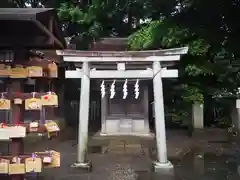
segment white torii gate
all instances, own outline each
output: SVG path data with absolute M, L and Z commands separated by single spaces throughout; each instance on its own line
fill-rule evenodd
M 161 62 L 168 61 L 176 61 L 180 60 L 180 56 L 188 52 L 188 47 L 181 48 L 170 49 L 151 51 L 119 51 L 115 52 L 109 51 L 81 51 L 71 50 L 57 51 L 57 54 L 63 56 L 64 62 L 69 62 L 82 63 L 82 68 L 75 70 L 66 70 L 65 73 L 66 78 L 81 78 L 80 106 L 79 115 L 78 149 L 77 154 L 77 160 L 74 165 L 77 167 L 84 167 L 88 166 L 88 162 L 86 162 L 86 153 L 88 138 L 89 109 L 90 91 L 90 79 L 116 79 L 121 78 L 126 79 L 131 78 L 142 79 L 153 79 L 154 101 L 155 123 L 156 135 L 157 151 L 158 159 L 154 164 L 155 170 L 159 172 L 172 170 L 173 168 L 172 164 L 168 161 L 167 156 L 166 134 L 163 95 L 162 78 L 169 78 L 178 77 L 178 70 L 170 70 L 161 67 Z M 116 62 L 122 69 L 112 70 L 102 70 L 90 69 L 90 64 L 96 62 L 104 63 L 109 62 Z M 129 62 L 152 62 L 152 67 L 144 70 L 125 70 L 125 63 Z

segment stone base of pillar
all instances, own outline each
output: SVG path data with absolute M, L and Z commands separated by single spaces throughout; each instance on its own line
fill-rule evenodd
M 86 171 L 87 172 L 91 172 L 92 170 L 92 165 L 91 161 L 89 161 L 85 163 L 75 163 L 72 165 L 70 166 L 73 168 L 75 168 Z
M 173 164 L 169 161 L 166 163 L 153 162 L 153 168 L 154 172 L 159 174 L 164 175 L 174 176 L 174 168 Z

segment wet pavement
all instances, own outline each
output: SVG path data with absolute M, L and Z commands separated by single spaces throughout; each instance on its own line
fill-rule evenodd
M 70 150 L 68 143 L 63 143 L 58 146 L 57 150 L 65 149 L 68 151 L 61 151 L 62 159 L 62 163 L 61 168 L 57 169 L 48 169 L 43 172 L 44 179 L 48 180 L 65 180 L 70 179 L 87 180 L 98 180 L 99 178 L 103 180 L 155 180 L 159 179 L 168 180 L 231 180 L 237 180 L 240 178 L 240 174 L 238 174 L 238 165 L 240 162 L 237 157 L 231 156 L 224 156 L 226 155 L 217 156 L 214 154 L 205 154 L 203 155 L 191 153 L 187 155 L 181 160 L 174 160 L 170 161 L 174 164 L 175 170 L 174 177 L 170 176 L 164 176 L 156 174 L 151 171 L 151 160 L 148 156 L 144 155 L 122 154 L 102 154 L 99 152 L 93 153 L 89 155 L 89 159 L 92 161 L 93 167 L 93 171 L 90 173 L 86 172 L 76 169 L 70 167 L 76 156 L 76 148 L 72 147 Z
M 103 152 L 98 143 L 90 143 L 88 159 L 92 161 L 93 169 L 90 173 L 77 169 L 71 168 L 71 164 L 75 161 L 77 148 L 76 150 L 75 140 L 66 140 L 56 143 L 51 143 L 52 148 L 46 144 L 44 145 L 61 152 L 61 167 L 56 169 L 45 169 L 41 175 L 41 179 L 48 180 L 100 180 L 156 180 L 160 179 L 165 180 L 240 180 L 240 153 L 238 152 L 237 145 L 232 145 L 226 142 L 214 143 L 209 143 L 205 149 L 212 149 L 204 152 L 203 150 L 191 151 L 180 158 L 176 156 L 171 155 L 170 159 L 175 168 L 175 172 L 174 176 L 163 176 L 152 172 L 151 163 L 152 165 L 152 159 L 155 155 L 145 151 L 147 150 L 143 146 L 133 145 L 124 145 L 125 150 L 116 151 L 110 150 L 110 145 L 108 150 Z M 38 145 L 37 150 L 44 150 L 46 147 L 42 146 L 41 149 Z M 123 146 L 118 146 L 119 150 Z M 218 149 L 221 149 L 221 153 L 219 153 Z M 131 151 L 125 149 L 127 148 L 131 149 Z
M 133 145 L 129 146 L 125 144 L 125 149 L 120 149 L 123 147 L 118 145 L 118 151 L 111 149 L 108 144 L 108 150 L 102 150 L 103 148 L 97 143 L 91 143 L 92 140 L 89 141 L 90 143 L 88 159 L 91 160 L 93 167 L 92 172 L 83 171 L 75 168 L 71 168 L 72 163 L 75 161 L 77 148 L 76 145 L 76 140 L 65 139 L 60 141 L 47 141 L 41 144 L 37 144 L 26 147 L 26 151 L 39 151 L 49 149 L 53 149 L 61 152 L 61 167 L 54 169 L 44 169 L 38 178 L 34 177 L 30 179 L 49 180 L 128 180 L 204 180 L 240 180 L 240 154 L 237 149 L 238 145 L 237 144 L 231 145 L 230 143 L 222 142 L 205 145 L 206 147 L 200 150 L 192 150 L 180 157 L 174 155 L 169 151 L 171 161 L 174 165 L 175 169 L 174 168 L 175 174 L 172 176 L 163 176 L 152 172 L 151 163 L 155 156 L 154 151 L 146 152 L 146 148 L 143 146 Z M 174 137 L 167 140 L 169 141 L 173 141 Z M 178 136 L 178 142 L 182 138 Z M 100 142 L 106 146 L 106 142 Z M 126 148 L 132 149 L 127 151 Z M 175 151 L 177 149 L 172 147 Z M 210 145 L 212 148 L 209 150 Z

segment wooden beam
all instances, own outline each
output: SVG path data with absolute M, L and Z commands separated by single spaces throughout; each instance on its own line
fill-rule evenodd
M 50 152 L 35 152 L 34 154 L 38 155 L 36 156 L 42 159 L 45 157 L 47 157 L 51 158 L 52 156 Z M 25 160 L 24 159 L 32 157 L 32 152 L 30 155 L 30 153 L 28 154 L 18 155 L 17 157 L 21 158 L 21 160 Z M 5 159 L 7 159 L 12 160 L 14 156 L 15 157 L 17 156 L 11 155 L 3 155 L 1 156 L 0 157 L 0 158 Z
M 175 78 L 179 77 L 178 74 L 178 70 L 176 69 L 162 69 L 161 76 L 161 77 L 166 78 Z
M 117 63 L 117 70 L 123 70 L 124 71 L 126 69 L 125 64 L 126 63 Z
M 90 78 L 98 79 L 99 78 L 105 79 L 106 78 L 138 78 L 151 78 L 153 77 L 153 73 L 152 70 L 132 70 L 120 71 L 105 70 L 101 71 L 90 71 Z
M 155 76 L 154 75 L 152 69 L 149 69 L 145 70 L 128 70 L 124 71 L 112 70 L 91 70 L 90 73 L 90 78 L 97 79 L 101 79 L 127 78 L 151 79 Z M 78 70 L 66 70 L 65 73 L 65 77 L 68 78 L 82 78 L 83 74 L 83 73 L 80 69 Z M 161 77 L 164 78 L 173 78 L 178 77 L 178 70 L 174 70 L 162 69 L 161 73 Z
M 48 23 L 48 28 L 50 33 L 53 34 L 53 17 L 51 16 Z M 49 38 L 49 44 L 53 44 L 54 42 L 54 40 L 52 36 L 50 37 Z
M 63 58 L 65 62 L 123 62 L 140 61 L 146 61 L 150 62 L 157 61 L 176 61 L 180 60 L 180 55 L 168 55 L 164 56 L 158 56 L 140 57 L 84 57 L 68 56 L 64 56 Z
M 6 36 L 4 37 L 0 35 L 1 42 L 0 43 L 1 50 L 8 50 L 13 48 L 14 47 L 21 47 L 23 46 L 30 49 L 43 50 L 53 50 L 53 52 L 55 52 L 56 46 L 53 45 L 55 44 L 49 44 L 48 41 L 48 37 L 43 35 L 44 36 L 20 36 L 22 37 L 16 36 L 10 36 L 12 37 Z
M 62 48 L 64 48 L 64 45 L 50 32 L 40 21 L 36 20 L 34 20 L 34 22 L 37 26 L 38 27 L 51 39 L 55 41 L 54 42 L 60 46 Z
M 83 74 L 81 70 L 66 70 L 65 73 L 65 78 L 71 78 L 69 79 L 74 78 L 82 78 Z
M 33 95 L 32 93 L 28 93 L 14 92 L 6 92 L 8 93 L 4 93 L 4 97 L 8 99 L 12 99 L 10 100 L 18 98 L 24 100 L 30 98 L 34 97 L 33 96 Z M 48 93 L 37 93 L 39 92 L 35 93 L 35 98 L 40 98 L 41 96 L 48 95 Z
M 39 45 L 47 42 L 44 40 L 48 39 L 44 36 L 35 36 L 35 37 L 28 35 L 30 36 L 20 36 L 22 37 L 17 36 L 13 36 L 9 37 L 10 36 L 4 36 L 0 35 L 1 43 L 0 41 L 0 46 L 7 46 L 22 45 L 27 46 L 25 45 L 29 46 L 34 44 Z

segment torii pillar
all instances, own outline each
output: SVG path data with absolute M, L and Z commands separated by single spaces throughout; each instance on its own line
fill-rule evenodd
M 79 167 L 83 168 L 85 167 L 87 168 L 91 166 L 90 162 L 87 162 L 87 157 L 86 159 L 87 154 L 88 138 L 88 131 L 89 115 L 90 87 L 89 67 L 89 66 L 88 62 L 83 62 L 82 65 L 82 71 L 83 73 L 81 79 L 81 88 L 80 97 L 79 114 L 79 118 L 78 137 L 78 141 L 77 160 L 73 165 L 72 167 Z
M 153 61 L 153 74 L 154 72 L 153 81 L 154 100 L 155 124 L 156 134 L 157 154 L 158 158 L 156 162 L 155 161 L 153 165 L 154 167 L 154 171 L 163 174 L 168 174 L 172 175 L 174 174 L 173 169 L 174 171 L 174 168 L 170 161 L 168 161 L 167 154 L 166 133 L 165 120 L 164 108 L 163 93 L 162 76 L 161 78 L 162 70 L 161 65 L 159 61 L 155 61 L 154 63 Z

